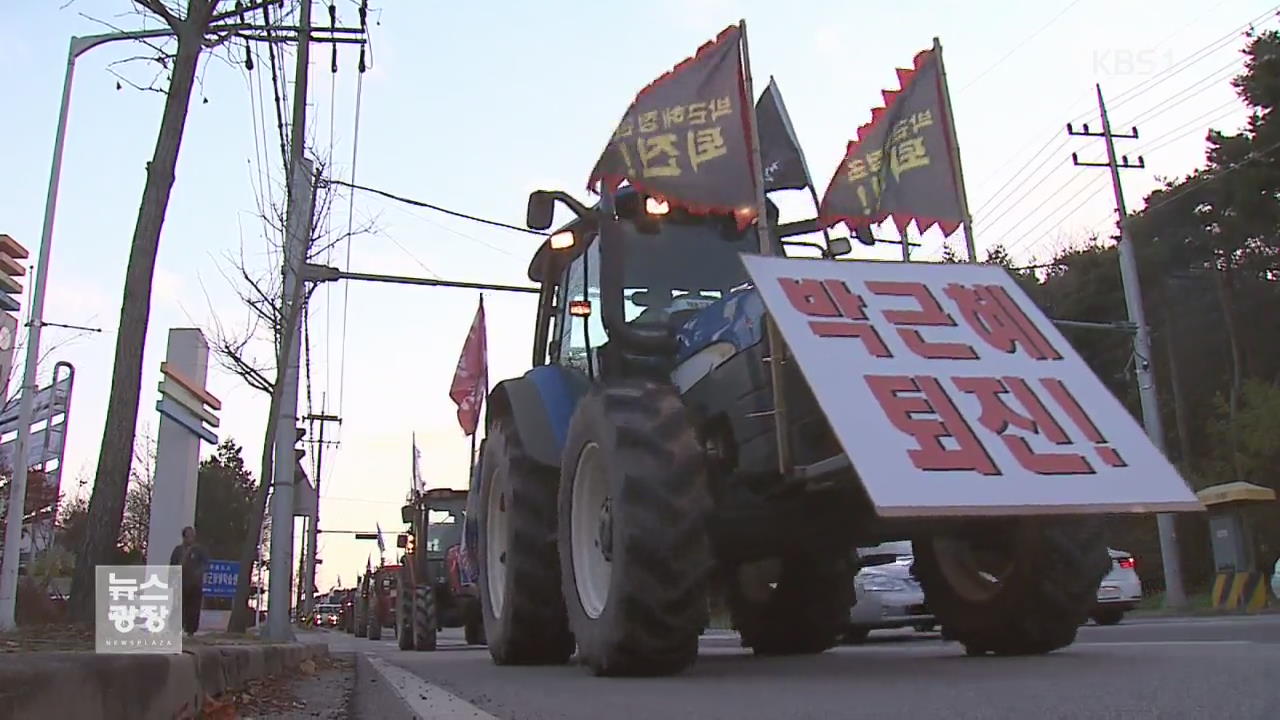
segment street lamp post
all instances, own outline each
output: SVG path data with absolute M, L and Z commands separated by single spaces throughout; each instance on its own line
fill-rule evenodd
M 126 31 L 71 38 L 65 75 L 44 216 L 42 234 L 32 292 L 23 378 L 21 386 L 17 437 L 12 456 L 15 460 L 11 479 L 4 539 L 3 561 L 0 565 L 0 632 L 16 628 L 15 612 L 23 510 L 25 506 L 27 471 L 26 459 L 36 390 L 37 370 L 53 226 L 65 139 L 75 61 L 81 55 L 91 49 L 110 42 L 174 36 L 171 29 L 150 30 Z

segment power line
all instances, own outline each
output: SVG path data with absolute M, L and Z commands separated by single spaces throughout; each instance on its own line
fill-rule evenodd
M 1240 33 L 1253 29 L 1276 15 L 1280 8 L 1279 4 L 1204 46 L 1198 51 L 1116 96 L 1112 108 L 1117 108 L 1139 97 L 1165 81 L 1198 64 L 1239 37 Z M 1043 146 L 1029 157 L 1020 169 L 988 199 L 975 215 L 981 215 L 984 210 L 994 210 L 1003 206 L 1010 198 L 995 202 L 1006 188 L 1013 184 L 1026 168 L 1059 137 L 1056 129 Z M 1074 117 L 1071 122 L 1085 121 L 1092 113 L 1092 109 Z M 1188 27 L 1193 21 L 1161 41 L 1161 44 Z M 1168 103 L 1162 102 L 1147 111 L 1162 107 Z M 1036 174 L 1034 170 L 1025 180 L 1029 181 Z M 1030 192 L 1024 192 L 1018 199 L 1025 197 Z M 1036 186 L 1043 184 L 1044 178 Z M 1043 164 L 1037 166 L 1037 172 Z M 1007 161 L 1003 167 L 1008 167 Z
M 545 237 L 545 233 L 514 225 L 484 218 L 453 210 L 429 203 L 400 196 L 386 191 L 333 179 L 327 179 L 322 182 L 349 187 L 353 189 L 373 193 L 403 203 L 432 210 L 456 217 L 480 223 L 503 228 L 523 233 Z
M 1224 167 L 1198 175 L 1194 180 L 1185 181 L 1177 191 L 1163 197 L 1156 203 L 1147 205 L 1141 212 L 1147 213 L 1169 203 L 1205 183 L 1211 180 L 1217 179 L 1243 166 L 1253 160 L 1263 159 L 1264 155 L 1280 148 L 1280 141 L 1260 150 L 1251 151 L 1248 155 L 1241 159 Z
M 1196 52 L 1144 81 L 1118 94 L 1112 101 L 1112 109 L 1121 107 L 1192 66 L 1202 61 L 1227 45 L 1243 33 L 1249 31 L 1280 12 L 1280 4 L 1270 9 L 1206 45 Z
M 340 355 L 338 415 L 342 415 L 344 406 L 345 392 L 345 371 L 349 306 L 349 284 L 343 283 L 342 335 Z M 351 172 L 351 183 L 355 182 L 358 153 L 360 120 L 362 100 L 363 72 L 357 76 L 357 84 L 354 120 Z M 348 228 L 346 242 L 346 256 L 343 270 L 349 271 L 351 263 L 351 252 L 354 214 L 354 189 L 348 191 Z M 363 55 L 359 66 L 364 69 Z
M 992 211 L 1005 207 L 1004 211 L 989 222 L 993 223 L 1018 204 L 1016 202 L 1011 205 L 1006 204 L 1012 199 L 1018 200 L 1033 191 L 1048 178 L 1052 175 L 1052 171 L 1029 189 L 1023 189 L 1023 195 L 1017 195 L 1018 187 L 1012 189 L 1013 193 L 999 203 L 995 202 L 1003 190 L 1013 184 L 1018 178 L 1022 171 L 1018 171 L 990 199 L 981 206 L 975 215 L 981 216 L 989 207 Z M 1064 148 L 1069 140 L 1058 138 L 1060 143 L 1025 177 L 1024 182 L 1030 182 L 1042 168 L 1052 160 L 1058 151 Z M 1030 160 L 1024 168 L 1030 166 Z M 1044 146 L 1048 147 L 1049 143 Z
M 1215 122 L 1229 116 L 1233 112 L 1222 112 L 1229 109 L 1235 112 L 1243 109 L 1240 105 L 1238 100 L 1233 99 L 1214 108 L 1202 114 L 1182 125 L 1152 139 L 1135 150 L 1136 153 L 1154 152 L 1198 130 L 1205 129 L 1207 125 L 1211 126 Z M 1212 115 L 1216 116 L 1206 123 L 1205 119 Z
M 1037 30 L 1026 36 L 1016 45 L 994 63 L 981 72 L 957 92 L 962 92 L 976 84 L 992 70 L 1000 65 L 1011 56 L 1044 31 L 1077 5 L 1082 0 L 1073 0 Z

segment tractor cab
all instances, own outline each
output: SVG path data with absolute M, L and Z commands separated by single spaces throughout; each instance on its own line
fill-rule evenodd
M 576 219 L 552 233 L 537 251 L 528 275 L 543 288 L 535 365 L 550 363 L 575 367 L 594 378 L 670 372 L 680 348 L 681 330 L 706 310 L 751 287 L 739 255 L 760 252 L 755 223 L 739 228 L 736 216 L 696 214 L 625 187 L 613 197 L 613 212 L 583 206 Z M 535 193 L 530 199 L 530 225 L 550 227 L 550 196 L 560 193 Z M 769 204 L 770 224 L 777 224 L 777 208 Z M 774 240 L 775 252 L 781 255 L 781 244 Z

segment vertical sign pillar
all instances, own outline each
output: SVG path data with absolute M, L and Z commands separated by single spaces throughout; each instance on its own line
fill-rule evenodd
M 168 565 L 171 551 L 181 540 L 181 531 L 186 526 L 194 524 L 200 441 L 217 444 L 217 437 L 204 427 L 205 423 L 217 427 L 218 420 L 205 406 L 220 410 L 220 403 L 204 389 L 208 367 L 209 347 L 202 333 L 194 328 L 176 328 L 169 331 L 166 360 L 162 365 L 161 398 L 156 405 L 161 417 L 157 439 L 154 483 L 148 535 L 147 563 L 151 565 Z

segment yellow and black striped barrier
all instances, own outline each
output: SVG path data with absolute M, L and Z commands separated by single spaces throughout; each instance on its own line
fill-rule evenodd
M 1268 575 L 1258 572 L 1220 572 L 1216 575 L 1211 595 L 1214 609 L 1242 610 L 1249 612 L 1259 612 L 1271 603 Z

